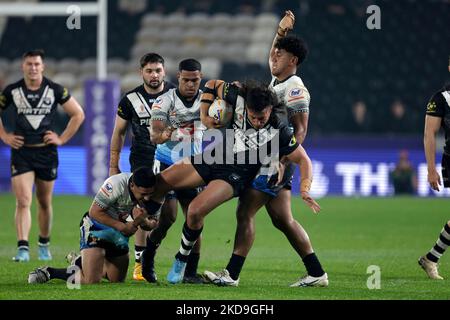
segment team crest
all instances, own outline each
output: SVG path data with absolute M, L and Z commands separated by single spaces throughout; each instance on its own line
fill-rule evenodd
M 295 136 L 292 136 L 292 137 L 289 143 L 289 147 L 294 146 L 296 144 L 296 140 Z
M 105 184 L 105 188 L 108 193 L 112 193 L 113 191 L 113 187 L 109 182 Z
M 429 102 L 427 106 L 427 112 L 432 112 L 436 111 L 436 103 L 434 102 Z
M 290 97 L 298 97 L 302 95 L 303 91 L 301 88 L 295 88 L 291 90 L 290 89 L 289 96 Z

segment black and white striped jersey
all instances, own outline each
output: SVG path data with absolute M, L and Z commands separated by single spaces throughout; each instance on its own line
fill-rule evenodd
M 171 82 L 164 82 L 164 88 L 159 94 L 149 94 L 145 89 L 143 84 L 125 94 L 121 100 L 118 107 L 117 115 L 131 123 L 132 133 L 133 133 L 131 151 L 133 153 L 150 155 L 153 157 L 156 149 L 155 145 L 151 143 L 149 131 L 151 123 L 151 107 L 155 100 L 170 89 L 175 87 Z
M 446 155 L 450 156 L 450 83 L 441 89 L 432 96 L 427 105 L 426 114 L 432 116 L 434 116 L 442 118 L 442 123 L 441 125 L 444 130 L 445 134 L 445 142 L 444 151 Z
M 224 163 L 228 163 L 233 159 L 235 165 L 244 165 L 258 168 L 271 157 L 279 158 L 284 155 L 288 155 L 298 147 L 298 143 L 288 126 L 286 120 L 281 117 L 274 110 L 266 125 L 260 129 L 255 129 L 252 125 L 248 118 L 246 107 L 246 102 L 241 90 L 233 84 L 225 83 L 223 91 L 223 98 L 233 109 L 233 115 L 232 119 L 228 125 L 223 144 L 225 146 L 224 155 Z
M 5 89 L 0 95 L 0 109 L 5 109 L 12 106 L 15 110 L 15 126 L 14 133 L 25 137 L 24 144 L 38 144 L 43 143 L 43 138 L 46 131 L 50 130 L 54 131 L 54 120 L 57 110 L 57 104 L 63 104 L 69 100 L 71 96 L 68 90 L 62 86 L 44 77 L 39 90 L 30 90 L 26 87 L 24 79 L 9 85 Z

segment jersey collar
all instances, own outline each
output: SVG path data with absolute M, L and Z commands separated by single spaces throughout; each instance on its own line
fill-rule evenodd
M 273 85 L 274 86 L 276 86 L 277 85 L 285 82 L 292 77 L 296 75 L 297 74 L 292 74 L 290 75 L 286 78 L 284 80 L 280 81 L 275 77 L 275 79 Z

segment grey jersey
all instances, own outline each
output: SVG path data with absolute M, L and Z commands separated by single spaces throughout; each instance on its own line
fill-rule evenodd
M 176 128 L 175 135 L 175 141 L 171 140 L 157 146 L 156 159 L 168 165 L 172 164 L 184 157 L 199 153 L 201 152 L 202 135 L 204 128 L 200 121 L 201 89 L 194 100 L 188 101 L 180 94 L 178 89 L 171 89 L 156 99 L 152 106 L 151 113 L 151 119 L 163 121 L 170 127 Z
M 108 215 L 117 220 L 126 220 L 131 214 L 132 210 L 136 203 L 131 197 L 129 187 L 129 180 L 132 174 L 130 173 L 119 173 L 121 174 L 114 175 L 105 180 L 94 199 L 94 202 L 102 208 L 105 209 Z
M 289 118 L 296 113 L 300 112 L 305 113 L 309 113 L 310 95 L 301 78 L 295 75 L 291 75 L 291 76 L 284 80 L 280 82 L 273 76 L 269 87 L 274 90 L 280 102 L 282 102 L 286 107 L 288 112 Z

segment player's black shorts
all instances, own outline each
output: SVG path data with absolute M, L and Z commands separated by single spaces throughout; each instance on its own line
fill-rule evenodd
M 12 177 L 18 175 L 31 171 L 34 171 L 37 178 L 46 181 L 51 181 L 57 179 L 58 157 L 57 147 L 53 145 L 42 147 L 22 147 L 18 149 L 11 149 L 11 164 L 10 168 Z
M 442 168 L 443 184 L 445 188 L 450 188 L 450 183 L 449 179 L 450 171 L 450 156 L 445 154 L 443 154 L 442 159 L 442 163 L 441 161 Z
M 190 201 L 192 201 L 197 195 L 203 191 L 204 187 L 202 186 L 203 187 L 191 188 L 192 189 L 173 190 L 168 192 L 165 198 L 166 200 L 175 199 L 180 199 Z M 155 174 L 159 173 L 164 170 L 171 166 L 160 161 L 159 160 L 155 160 L 153 170 Z
M 258 175 L 252 182 L 252 188 L 272 196 L 272 197 L 276 197 L 282 189 L 292 190 L 292 181 L 296 166 L 292 163 L 290 163 L 286 166 L 282 180 L 280 184 L 276 185 L 278 178 L 278 173 L 271 176 L 266 175 L 262 174 Z
M 101 224 L 95 220 L 89 217 L 89 213 L 87 211 L 83 216 L 80 223 L 80 250 L 97 247 L 105 249 L 105 258 L 113 258 L 125 255 L 129 252 L 128 246 L 125 248 L 120 248 L 111 242 L 99 240 L 95 241 L 90 237 L 90 232 L 95 231 L 109 229 L 113 228 Z
M 129 159 L 131 172 L 132 172 L 141 167 L 148 167 L 152 168 L 154 159 L 153 155 L 148 155 L 141 153 L 137 154 L 134 152 L 130 152 Z
M 200 157 L 196 161 L 193 155 L 191 158 L 191 162 L 195 169 L 205 182 L 207 185 L 210 181 L 217 180 L 223 180 L 230 184 L 233 188 L 234 193 L 233 196 L 238 197 L 243 190 L 250 185 L 258 170 L 258 166 L 250 165 L 215 164 L 217 163 L 210 164 L 204 163 Z M 196 156 L 202 157 L 202 154 Z

